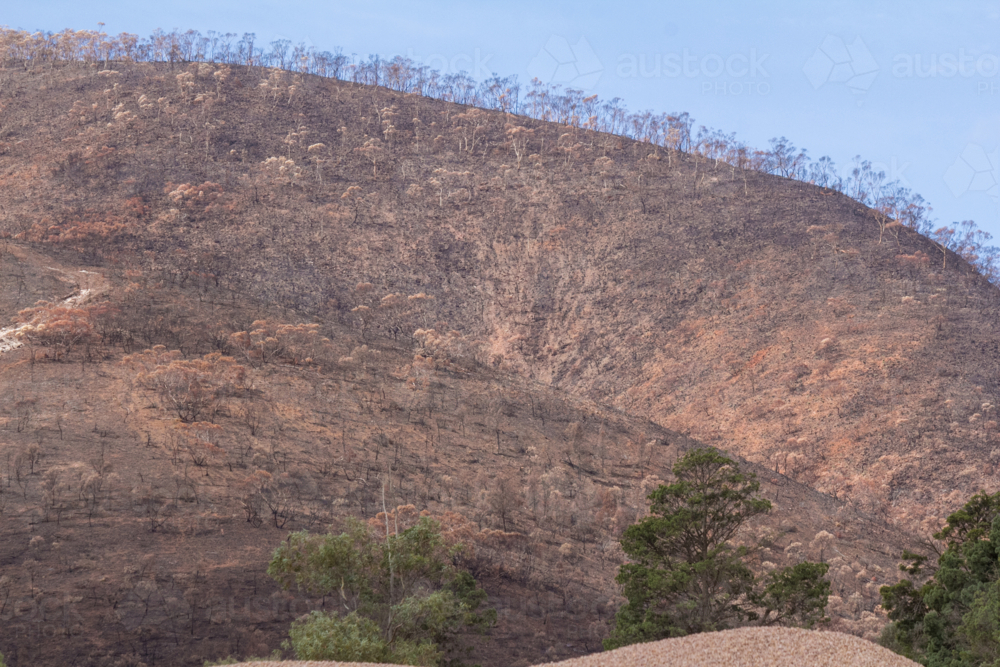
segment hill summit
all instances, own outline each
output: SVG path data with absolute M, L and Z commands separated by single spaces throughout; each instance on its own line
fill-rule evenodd
M 621 557 L 616 535 L 645 512 L 645 494 L 668 479 L 671 461 L 700 442 L 742 457 L 778 509 L 750 530 L 773 539 L 755 565 L 764 569 L 807 556 L 830 560 L 835 595 L 830 608 L 840 629 L 874 637 L 880 626 L 878 586 L 896 581 L 895 560 L 977 490 L 997 487 L 998 291 L 973 265 L 941 244 L 839 192 L 709 157 L 705 151 L 638 141 L 581 126 L 486 110 L 382 87 L 262 67 L 215 63 L 124 63 L 105 60 L 8 64 L 0 71 L 0 223 L 3 275 L 0 380 L 5 388 L 0 615 L 9 614 L 14 659 L 51 665 L 71 654 L 98 664 L 170 663 L 271 652 L 296 615 L 330 603 L 282 594 L 263 574 L 267 556 L 289 529 L 323 530 L 344 516 L 431 511 L 474 546 L 468 563 L 502 613 L 493 644 L 479 660 L 527 664 L 596 650 L 620 601 L 612 579 Z M 37 641 L 49 627 L 60 641 Z

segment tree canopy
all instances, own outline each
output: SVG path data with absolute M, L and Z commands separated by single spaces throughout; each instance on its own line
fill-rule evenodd
M 462 545 L 446 545 L 439 523 L 426 515 L 410 527 L 381 535 L 370 525 L 350 519 L 346 531 L 338 535 L 313 535 L 306 532 L 292 533 L 274 553 L 267 573 L 286 588 L 294 586 L 313 595 L 335 595 L 337 612 L 315 612 L 292 623 L 289 641 L 298 659 L 393 663 L 420 665 L 457 664 L 458 634 L 465 630 L 482 630 L 495 623 L 495 609 L 480 609 L 487 596 L 470 574 L 452 564 Z M 380 514 L 387 521 L 390 515 Z
M 755 475 L 742 473 L 736 463 L 711 449 L 693 449 L 674 465 L 675 483 L 660 486 L 650 494 L 650 516 L 625 530 L 620 544 L 632 562 L 621 566 L 617 579 L 628 601 L 618 612 L 612 634 L 604 643 L 606 649 L 665 638 L 725 629 L 752 623 L 767 625 L 785 623 L 810 627 L 823 618 L 830 584 L 823 579 L 828 565 L 805 562 L 777 571 L 763 578 L 756 576 L 746 562 L 751 550 L 747 545 L 735 546 L 731 542 L 740 527 L 754 517 L 770 512 L 771 502 L 757 497 L 759 486 Z
M 883 645 L 929 667 L 1000 667 L 1000 494 L 979 493 L 973 496 L 962 509 L 950 515 L 944 528 L 933 536 L 944 544 L 935 567 L 927 567 L 929 557 L 905 551 L 900 569 L 912 576 L 892 586 L 884 586 L 881 590 L 883 604 L 892 622 L 884 631 L 881 640 Z

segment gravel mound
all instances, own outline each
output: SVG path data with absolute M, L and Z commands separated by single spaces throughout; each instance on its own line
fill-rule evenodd
M 861 638 L 841 633 L 785 628 L 743 628 L 721 632 L 706 633 L 630 646 L 608 652 L 598 653 L 555 663 L 545 663 L 554 667 L 862 667 L 920 667 L 917 663 Z M 240 667 L 360 667 L 371 663 L 310 662 L 266 662 L 244 663 Z
M 696 634 L 685 637 L 629 646 L 605 653 L 599 653 L 551 664 L 563 667 L 710 667 L 920 667 L 916 663 L 864 639 L 842 633 L 773 627 L 769 628 L 744 628 L 720 632 Z

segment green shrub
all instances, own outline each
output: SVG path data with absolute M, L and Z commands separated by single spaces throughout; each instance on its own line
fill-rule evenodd
M 291 624 L 289 645 L 299 660 L 323 660 L 424 665 L 452 664 L 459 650 L 458 635 L 468 629 L 483 630 L 496 622 L 495 609 L 479 610 L 487 596 L 470 574 L 453 565 L 461 546 L 447 547 L 441 536 L 439 523 L 424 515 L 415 525 L 396 534 L 380 535 L 358 520 L 350 521 L 347 531 L 339 535 L 312 535 L 306 532 L 292 533 L 274 553 L 267 573 L 287 589 L 294 586 L 313 595 L 334 595 L 343 613 L 316 612 Z
M 353 612 L 343 617 L 314 611 L 304 620 L 295 621 L 290 631 L 290 642 L 299 660 L 335 660 L 345 662 L 391 663 L 432 667 L 438 664 L 442 653 L 433 641 L 426 639 L 420 642 L 404 639 L 393 641 L 384 637 L 381 629 L 375 621 Z

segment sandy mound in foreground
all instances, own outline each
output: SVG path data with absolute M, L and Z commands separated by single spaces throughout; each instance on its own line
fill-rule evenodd
M 544 664 L 563 667 L 846 667 L 920 667 L 916 663 L 868 641 L 847 634 L 787 628 L 743 628 L 721 632 L 706 633 L 625 647 L 614 651 L 593 654 L 560 662 Z M 371 663 L 305 662 L 269 662 L 243 663 L 243 667 L 352 667 Z

